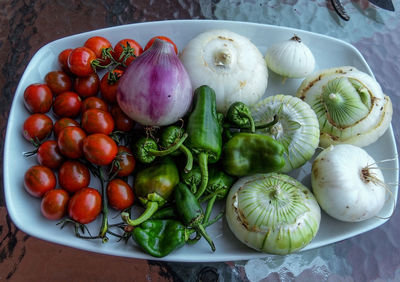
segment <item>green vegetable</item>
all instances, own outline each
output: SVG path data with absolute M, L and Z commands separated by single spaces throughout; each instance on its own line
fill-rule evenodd
M 229 174 L 235 176 L 244 176 L 259 173 L 264 173 L 277 171 L 285 165 L 283 154 L 285 150 L 282 144 L 271 137 L 266 135 L 247 133 L 240 132 L 234 135 L 225 145 L 223 151 L 223 159 L 222 161 L 224 170 Z
M 208 178 L 208 163 L 214 163 L 218 161 L 220 157 L 222 148 L 222 128 L 220 125 L 216 109 L 216 98 L 214 90 L 207 86 L 201 86 L 195 90 L 194 97 L 194 108 L 189 117 L 187 128 L 187 135 L 188 133 L 187 144 L 188 148 L 194 152 L 197 156 L 199 165 L 202 173 L 202 181 L 198 190 L 195 197 L 199 198 L 204 192 L 207 186 Z
M 215 246 L 213 242 L 207 233 L 202 223 L 204 218 L 204 214 L 201 206 L 194 194 L 190 190 L 185 184 L 179 183 L 176 187 L 174 193 L 175 194 L 176 208 L 181 220 L 186 226 L 194 228 L 196 231 L 204 237 L 211 247 L 212 251 L 215 251 Z
M 156 219 L 152 220 L 148 220 L 141 224 L 140 227 L 135 227 L 132 233 L 132 237 L 136 243 L 140 245 L 147 253 L 155 257 L 163 257 L 167 255 L 173 251 L 183 246 L 186 242 L 188 238 L 187 234 L 187 230 L 185 226 L 177 220 L 167 219 Z
M 248 106 L 245 104 L 241 102 L 234 102 L 229 108 L 227 113 L 226 118 L 232 125 L 237 127 L 240 128 L 250 128 L 250 131 L 254 133 L 255 131 L 255 124 L 250 110 Z
M 185 167 L 185 171 L 189 171 L 192 169 L 193 161 L 193 157 L 191 151 L 181 142 L 180 142 L 185 135 L 183 128 L 176 126 L 169 126 L 165 128 L 164 127 L 160 140 L 160 144 L 163 148 L 167 148 L 172 147 L 176 144 L 181 143 L 179 146 L 179 151 L 177 150 L 170 154 L 173 155 L 171 156 L 177 155 L 181 152 L 185 154 L 186 156 L 187 161 Z
M 135 226 L 140 224 L 148 219 L 162 206 L 167 202 L 173 192 L 174 187 L 179 183 L 179 172 L 174 162 L 169 158 L 164 158 L 150 166 L 145 168 L 136 174 L 134 185 L 135 194 L 146 208 L 146 209 L 141 216 L 133 220 L 129 216 L 126 212 L 121 213 L 122 218 L 128 225 Z
M 166 156 L 176 151 L 181 146 L 188 136 L 185 133 L 180 140 L 174 143 L 170 146 L 164 150 L 158 150 L 158 146 L 155 140 L 149 137 L 143 137 L 138 140 L 134 145 L 134 154 L 137 160 L 143 163 L 150 163 L 154 161 L 157 157 Z
M 182 172 L 181 175 L 181 181 L 190 187 L 190 189 L 194 194 L 196 193 L 198 188 L 201 183 L 202 179 L 202 174 L 199 166 L 195 166 L 188 172 Z
M 191 243 L 190 235 L 194 233 L 196 229 L 191 229 L 187 228 L 179 221 L 171 219 L 151 219 L 134 228 L 131 234 L 134 241 L 149 254 L 155 257 L 163 257 L 184 245 L 188 242 Z M 214 219 L 204 224 L 204 226 L 208 226 L 218 221 L 222 216 L 222 212 Z

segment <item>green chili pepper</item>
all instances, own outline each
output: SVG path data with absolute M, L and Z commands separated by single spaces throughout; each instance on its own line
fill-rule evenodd
M 211 247 L 212 251 L 215 251 L 215 246 L 213 242 L 207 233 L 202 223 L 204 218 L 204 214 L 201 206 L 194 194 L 190 190 L 185 184 L 179 183 L 176 187 L 174 192 L 175 196 L 175 201 L 177 211 L 182 221 L 186 226 L 194 228 L 196 231 L 204 237 Z
M 160 141 L 160 145 L 164 148 L 168 148 L 171 147 L 180 142 L 185 134 L 183 128 L 176 126 L 167 126 L 163 131 L 161 135 Z M 185 171 L 189 171 L 192 169 L 193 161 L 193 157 L 191 152 L 183 143 L 178 147 L 179 151 L 177 150 L 170 154 L 173 155 L 171 156 L 177 155 L 181 152 L 185 154 L 186 156 L 187 161 L 185 167 Z
M 188 134 L 187 143 L 188 148 L 192 150 L 197 156 L 198 161 L 202 174 L 202 179 L 200 187 L 196 193 L 196 197 L 199 198 L 204 192 L 207 186 L 208 178 L 208 163 L 214 163 L 218 161 L 220 157 L 222 148 L 222 129 L 220 125 L 216 109 L 216 98 L 214 90 L 207 86 L 201 86 L 195 90 L 194 97 L 194 108 L 189 117 L 187 128 L 186 130 Z
M 135 143 L 134 148 L 134 154 L 137 160 L 143 163 L 150 163 L 154 161 L 157 157 L 166 156 L 176 151 L 181 146 L 188 136 L 185 132 L 180 140 L 170 146 L 164 150 L 158 150 L 158 146 L 155 140 L 149 137 L 142 137 Z
M 135 226 L 140 224 L 151 217 L 157 210 L 167 202 L 173 192 L 174 187 L 179 183 L 179 172 L 174 162 L 169 158 L 163 158 L 158 162 L 138 172 L 135 178 L 134 185 L 135 194 L 146 208 L 142 215 L 132 221 L 127 213 L 121 213 L 122 218 L 128 225 Z
M 267 135 L 240 132 L 234 135 L 225 145 L 223 151 L 223 165 L 224 171 L 231 175 L 239 177 L 259 173 L 265 173 L 277 171 L 283 167 L 285 163 L 283 155 L 285 148 L 280 142 Z
M 189 186 L 191 191 L 195 194 L 196 193 L 198 188 L 201 183 L 202 178 L 202 174 L 199 166 L 194 166 L 191 171 L 187 172 L 188 173 L 185 172 L 181 173 L 181 178 L 182 182 Z
M 252 116 L 251 111 L 247 105 L 241 102 L 236 102 L 232 104 L 231 105 L 227 112 L 226 119 L 231 122 L 234 126 L 236 126 L 240 128 L 250 128 L 251 132 L 254 133 L 255 131 L 255 124 Z
M 163 257 L 186 244 L 186 242 L 190 242 L 190 235 L 196 231 L 188 228 L 178 220 L 168 219 L 151 219 L 134 228 L 131 234 L 134 241 L 149 254 L 155 257 Z M 216 218 L 204 224 L 205 227 L 211 225 L 219 220 L 223 215 L 221 212 Z

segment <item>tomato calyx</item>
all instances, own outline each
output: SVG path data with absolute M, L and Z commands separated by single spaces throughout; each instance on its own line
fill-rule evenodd
M 122 73 L 120 72 L 114 71 L 110 71 L 109 73 L 108 71 L 107 82 L 109 85 L 113 85 L 118 82 L 122 75 Z

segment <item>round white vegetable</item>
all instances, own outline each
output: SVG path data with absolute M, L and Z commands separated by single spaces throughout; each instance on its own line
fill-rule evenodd
M 332 144 L 339 144 L 344 143 L 351 144 L 362 147 L 370 144 L 374 142 L 385 133 L 391 122 L 393 109 L 391 101 L 389 97 L 383 93 L 380 85 L 374 78 L 363 72 L 349 66 L 334 68 L 319 71 L 308 76 L 302 83 L 297 91 L 297 96 L 309 104 L 316 113 L 319 121 L 321 134 L 320 139 L 320 146 L 326 147 Z
M 313 54 L 310 49 L 306 46 L 298 36 L 294 35 L 291 39 L 284 41 L 276 43 L 269 47 L 266 53 L 265 58 L 267 64 L 270 69 L 274 72 L 284 77 L 293 78 L 301 78 L 306 76 L 313 72 L 315 67 L 315 59 Z
M 287 173 L 296 168 L 298 168 L 312 158 L 319 143 L 319 137 L 320 133 L 318 120 L 315 113 L 308 104 L 296 97 L 288 95 L 283 95 L 279 94 L 265 98 L 257 103 L 251 108 L 252 114 L 256 123 L 264 123 L 273 120 L 276 115 L 278 120 L 276 124 L 266 129 L 258 129 L 257 132 L 269 135 L 280 142 L 284 146 L 286 150 L 284 154 L 285 160 L 285 166 L 279 171 Z
M 222 113 L 226 113 L 230 105 L 234 102 L 239 101 L 251 105 L 258 101 L 266 91 L 268 80 L 268 70 L 264 59 L 262 55 L 255 45 L 247 38 L 236 33 L 226 30 L 211 30 L 200 34 L 191 40 L 183 50 L 180 57 L 191 79 L 194 90 L 200 86 L 207 85 L 214 89 L 216 94 L 217 110 Z
M 288 254 L 299 250 L 309 244 L 316 234 L 319 228 L 321 215 L 319 205 L 311 192 L 303 185 L 298 181 L 287 175 L 276 173 L 270 173 L 268 174 L 261 174 L 240 178 L 231 188 L 226 200 L 226 217 L 229 228 L 238 239 L 248 246 L 259 251 L 274 254 Z
M 377 168 L 375 160 L 363 149 L 353 145 L 347 144 L 341 144 L 339 145 L 332 145 L 322 151 L 313 162 L 311 178 L 313 191 L 316 198 L 322 209 L 331 216 L 339 220 L 349 222 L 356 222 L 368 219 L 377 215 L 382 208 L 385 202 L 386 189 L 384 186 L 384 179 L 381 170 Z

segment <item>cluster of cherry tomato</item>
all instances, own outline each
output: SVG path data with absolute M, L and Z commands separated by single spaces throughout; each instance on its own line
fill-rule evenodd
M 108 205 L 117 210 L 124 210 L 133 205 L 135 197 L 132 188 L 127 182 L 127 178 L 135 169 L 135 160 L 129 147 L 114 140 L 113 133 L 130 132 L 136 123 L 125 115 L 118 105 L 116 97 L 118 82 L 125 69 L 134 59 L 151 46 L 156 37 L 152 38 L 143 49 L 134 39 L 123 39 L 114 46 L 103 36 L 90 37 L 81 47 L 63 50 L 58 57 L 61 70 L 50 71 L 44 78 L 44 83 L 29 84 L 24 93 L 24 104 L 31 114 L 23 123 L 23 136 L 37 148 L 27 155 L 36 155 L 38 164 L 31 167 L 26 171 L 24 178 L 24 187 L 29 194 L 41 199 L 41 212 L 46 218 L 56 220 L 68 215 L 72 220 L 82 224 L 90 223 L 101 213 L 104 199 L 108 199 Z M 106 188 L 107 198 L 96 188 L 89 187 L 92 175 L 97 175 L 103 182 L 102 173 L 92 173 L 96 169 L 101 172 L 105 166 L 109 172 Z M 174 43 L 167 37 L 158 36 L 158 38 L 171 42 L 178 51 Z M 98 71 L 102 69 L 105 73 L 100 79 Z

